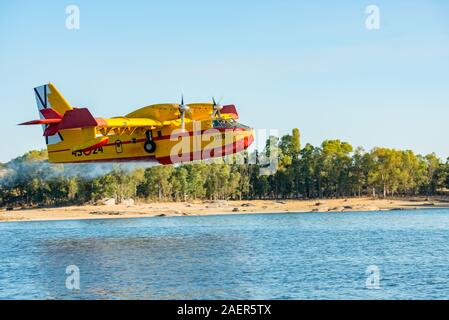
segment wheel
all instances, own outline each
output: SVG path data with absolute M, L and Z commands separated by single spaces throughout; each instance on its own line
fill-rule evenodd
M 156 149 L 156 144 L 152 141 L 146 141 L 144 145 L 144 150 L 148 153 L 154 153 Z

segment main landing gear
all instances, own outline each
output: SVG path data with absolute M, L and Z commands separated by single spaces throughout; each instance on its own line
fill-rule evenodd
M 148 153 L 154 153 L 156 149 L 156 145 L 153 140 L 152 133 L 149 129 L 147 132 L 146 130 L 146 136 L 147 140 L 144 144 L 144 150 Z

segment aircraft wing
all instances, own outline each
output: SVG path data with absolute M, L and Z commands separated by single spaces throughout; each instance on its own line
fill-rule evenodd
M 213 103 L 194 103 L 192 104 L 187 104 L 190 108 L 191 112 L 188 117 L 193 120 L 203 120 L 210 119 L 212 114 L 213 108 Z M 238 115 L 235 105 L 224 105 L 221 110 L 221 114 L 223 118 L 231 118 L 237 121 Z
M 137 110 L 126 115 L 127 118 L 147 118 L 162 122 L 171 121 L 176 120 L 180 118 L 179 104 L 157 104 L 155 105 L 150 105 Z M 213 109 L 213 103 L 193 103 L 187 105 L 190 110 L 186 114 L 186 118 L 193 120 L 203 120 L 210 119 Z M 234 105 L 224 105 L 221 114 L 234 119 L 238 119 L 238 115 Z
M 139 109 L 126 115 L 127 118 L 148 118 L 153 119 L 160 122 L 176 120 L 180 118 L 179 104 L 156 104 L 154 105 L 150 105 Z M 211 117 L 213 104 L 209 103 L 195 103 L 186 105 L 191 109 L 186 114 L 186 118 L 193 120 L 201 120 L 206 119 Z
M 189 119 L 196 120 L 203 120 L 210 119 L 212 114 L 213 108 L 213 104 L 211 103 L 194 103 L 186 105 L 190 108 L 190 113 L 187 115 Z
M 150 105 L 139 109 L 130 113 L 125 116 L 127 118 L 146 118 L 153 119 L 160 122 L 174 120 L 178 119 L 180 115 L 179 109 L 179 105 L 175 104 L 156 104 L 154 105 Z

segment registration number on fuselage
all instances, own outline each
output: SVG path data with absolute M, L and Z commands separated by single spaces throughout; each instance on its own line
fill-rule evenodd
M 87 156 L 98 154 L 103 154 L 103 147 L 98 147 L 100 148 L 92 149 L 94 150 L 82 151 L 83 150 L 74 151 L 73 150 L 72 155 L 76 157 Z

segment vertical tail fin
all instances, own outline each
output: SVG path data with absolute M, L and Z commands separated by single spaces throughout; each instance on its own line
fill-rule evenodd
M 61 116 L 63 116 L 66 111 L 74 109 L 70 105 L 52 83 L 44 85 L 34 88 L 35 97 L 39 113 L 40 119 L 49 119 Z M 45 136 L 47 145 L 50 144 L 55 144 L 63 140 L 63 138 L 60 133 L 50 136 Z M 43 125 L 44 132 L 47 128 L 46 125 Z

